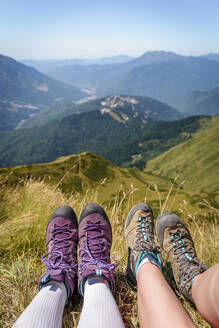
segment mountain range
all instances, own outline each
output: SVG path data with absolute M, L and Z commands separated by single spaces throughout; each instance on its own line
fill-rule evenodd
M 122 74 L 127 72 L 137 67 L 154 64 L 165 63 L 172 61 L 182 61 L 185 57 L 178 55 L 174 53 L 162 51 L 151 51 L 153 52 L 148 52 L 139 57 L 133 59 L 127 62 L 119 63 L 112 63 L 104 65 L 98 65 L 97 63 L 90 65 L 85 66 L 77 64 L 78 65 L 70 65 L 60 66 L 52 71 L 50 71 L 50 75 L 57 79 L 67 83 L 72 83 L 78 85 L 82 87 L 91 87 L 89 86 L 98 87 L 103 85 L 101 84 L 110 81 L 118 77 Z
M 100 59 L 101 64 L 73 65 L 75 60 L 39 62 L 43 65 L 51 64 L 54 68 L 50 73 L 57 79 L 63 80 L 65 83 L 56 80 L 41 73 L 34 69 L 5 56 L 0 56 L 0 130 L 3 131 L 19 128 L 26 125 L 45 124 L 52 119 L 59 118 L 69 114 L 86 111 L 99 109 L 87 102 L 91 98 L 113 95 L 144 96 L 156 99 L 166 103 L 180 111 L 185 116 L 201 114 L 213 115 L 218 114 L 218 100 L 216 88 L 219 84 L 219 62 L 215 53 L 200 57 L 189 57 L 163 51 L 151 51 L 131 60 L 127 57 L 121 56 Z M 72 102 L 86 102 L 86 105 L 76 108 Z M 210 108 L 207 107 L 209 99 Z M 166 119 L 167 116 L 159 119 Z
M 219 85 L 219 62 L 200 58 L 190 57 L 173 61 L 157 63 L 137 67 L 127 72 L 122 74 L 113 81 L 109 81 L 101 86 L 97 90 L 97 94 L 101 95 L 114 93 L 116 89 L 118 92 L 133 95 L 149 96 L 172 105 L 172 100 L 175 96 L 187 93 L 193 91 L 209 90 Z
M 11 128 L 16 128 L 20 121 L 31 115 L 36 114 L 44 107 L 58 101 L 65 100 L 74 102 L 88 95 L 76 87 L 68 85 L 62 82 L 58 81 L 39 72 L 33 68 L 20 63 L 11 58 L 0 55 L 0 112 L 1 120 L 0 125 L 3 126 Z
M 95 64 L 103 65 L 107 64 L 118 63 L 122 63 L 130 61 L 130 60 L 134 58 L 129 56 L 123 55 L 119 55 L 117 56 L 105 57 L 93 59 L 76 59 L 78 58 L 73 59 L 57 60 L 56 59 L 52 60 L 20 60 L 20 62 L 28 66 L 30 66 L 36 69 L 45 74 L 48 74 L 56 69 L 56 68 L 65 66 L 76 65 L 86 65 L 84 66 Z
M 219 62 L 216 54 L 197 57 L 191 56 L 183 56 L 171 52 L 159 51 L 146 52 L 141 56 L 124 63 L 117 63 L 105 65 L 101 65 L 95 64 L 86 66 L 82 65 L 74 65 L 60 66 L 50 72 L 51 76 L 66 83 L 71 83 L 82 87 L 95 88 L 97 96 L 102 96 L 114 94 L 126 94 L 134 96 L 148 96 L 167 103 L 174 107 L 174 98 L 190 92 L 199 91 L 207 91 L 216 87 L 219 85 Z

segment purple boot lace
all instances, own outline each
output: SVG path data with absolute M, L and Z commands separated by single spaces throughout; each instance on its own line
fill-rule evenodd
M 63 271 L 70 270 L 74 271 L 76 275 L 77 266 L 77 263 L 76 264 L 72 264 L 72 259 L 68 256 L 71 252 L 69 249 L 71 248 L 72 240 L 72 228 L 67 224 L 62 225 L 62 226 L 58 224 L 55 224 L 52 230 L 54 244 L 53 242 L 52 249 L 52 250 L 41 257 L 42 262 L 49 270 L 54 269 L 62 269 Z M 57 238 L 56 234 L 62 234 L 62 238 Z M 45 258 L 49 255 L 48 259 Z M 77 262 L 76 260 L 74 261 Z
M 82 262 L 80 268 L 81 273 L 83 274 L 87 264 L 94 265 L 101 269 L 103 269 L 109 271 L 114 271 L 115 267 L 117 267 L 113 264 L 109 263 L 107 263 L 108 259 L 105 253 L 106 252 L 106 248 L 104 244 L 104 240 L 103 239 L 104 235 L 105 234 L 101 233 L 101 227 L 102 229 L 105 225 L 98 222 L 99 223 L 92 223 L 88 221 L 85 227 L 86 234 L 85 239 L 85 247 L 80 250 L 79 253 L 79 257 L 81 257 Z

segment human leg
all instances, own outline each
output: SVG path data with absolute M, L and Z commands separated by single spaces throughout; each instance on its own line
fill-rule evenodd
M 219 328 L 219 264 L 216 264 L 203 273 L 196 276 L 192 288 L 192 297 L 197 309 L 206 321 L 208 321 L 214 328 Z
M 140 325 L 142 327 L 164 327 L 173 328 L 196 327 L 178 299 L 171 288 L 168 284 L 163 275 L 161 271 L 154 265 L 150 263 L 145 263 L 139 270 L 137 277 L 138 299 L 138 309 Z
M 125 236 L 129 249 L 127 272 L 128 278 L 130 282 L 135 283 L 137 279 L 138 297 L 138 310 L 140 325 L 142 327 L 195 327 L 195 326 L 181 304 L 164 278 L 161 269 L 161 262 L 160 253 L 155 243 L 153 234 L 154 224 L 153 214 L 151 209 L 147 203 L 139 203 L 132 208 L 127 217 L 125 224 Z
M 82 211 L 79 222 L 79 247 L 80 245 L 79 256 L 78 285 L 79 293 L 84 297 L 84 301 L 81 315 L 78 327 L 94 328 L 123 328 L 124 326 L 120 313 L 113 297 L 112 292 L 115 288 L 114 284 L 113 271 L 115 267 L 110 260 L 110 251 L 112 240 L 112 232 L 110 223 L 106 214 L 102 208 L 96 204 L 88 204 Z
M 92 278 L 88 278 L 85 284 L 84 295 L 84 301 L 79 323 L 78 328 L 99 328 L 103 327 L 110 328 L 124 328 L 124 325 L 116 303 L 111 291 L 109 287 L 103 279 L 96 279 Z
M 67 294 L 66 288 L 63 282 L 51 281 L 43 287 L 24 311 L 17 320 L 13 326 L 13 328 L 49 328 L 60 328 L 62 324 L 62 318 L 63 314 L 64 306 L 66 302 Z
M 69 207 L 65 206 L 61 206 L 54 211 L 48 223 L 46 232 L 47 246 L 48 253 L 42 256 L 42 262 L 46 265 L 47 269 L 40 279 L 39 284 L 40 291 L 18 319 L 13 327 L 27 327 L 34 328 L 43 327 L 50 328 L 54 327 L 56 328 L 61 327 L 64 305 L 68 302 L 73 293 L 76 281 L 75 281 L 77 269 L 77 259 L 76 254 L 78 237 L 77 226 L 77 219 L 73 210 Z

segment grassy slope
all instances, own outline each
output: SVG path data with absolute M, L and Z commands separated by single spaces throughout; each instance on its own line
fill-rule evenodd
M 154 210 L 155 217 L 164 211 L 173 211 L 178 213 L 187 223 L 196 242 L 198 255 L 202 261 L 209 265 L 219 261 L 219 242 L 218 238 L 219 228 L 216 209 L 198 205 L 201 199 L 208 197 L 207 192 L 191 197 L 175 183 L 171 186 L 167 179 L 141 172 L 135 168 L 129 169 L 121 169 L 98 156 L 90 153 L 83 154 L 61 158 L 52 163 L 4 169 L 0 171 L 0 283 L 1 294 L 0 299 L 0 327 L 11 327 L 16 318 L 25 308 L 37 292 L 37 282 L 44 269 L 40 261 L 40 256 L 45 253 L 45 230 L 48 218 L 56 207 L 63 204 L 71 205 L 79 216 L 84 205 L 89 202 L 99 202 L 105 209 L 110 219 L 113 231 L 112 260 L 117 266 L 115 276 L 117 289 L 116 300 L 124 320 L 126 327 L 138 327 L 136 288 L 132 289 L 127 283 L 125 276 L 127 249 L 123 235 L 124 221 L 129 210 L 136 201 L 148 201 Z M 74 295 L 73 302 L 65 310 L 63 327 L 68 328 L 77 326 L 82 304 L 82 299 Z M 181 296 L 181 301 L 198 327 L 209 327 L 190 304 Z M 177 294 L 168 263 L 164 258 L 164 274 Z M 211 195 L 211 203 L 216 204 L 219 200 L 218 194 Z M 159 185 L 159 192 L 156 185 Z
M 10 186 L 16 185 L 21 180 L 29 179 L 31 178 L 43 180 L 53 186 L 57 187 L 65 193 L 77 192 L 81 194 L 85 194 L 88 188 L 97 188 L 101 190 L 100 196 L 100 200 L 113 198 L 120 187 L 127 191 L 130 189 L 132 184 L 137 188 L 138 188 L 137 197 L 144 197 L 146 188 L 150 185 L 159 184 L 160 188 L 165 190 L 170 183 L 167 179 L 142 172 L 135 168 L 126 169 L 122 169 L 101 157 L 95 154 L 86 152 L 78 155 L 74 155 L 61 157 L 55 161 L 50 163 L 31 165 L 20 166 L 9 168 L 4 168 L 0 169 L 0 175 L 1 177 L 0 184 Z
M 212 124 L 210 128 L 196 133 L 193 138 L 172 148 L 149 162 L 146 167 L 146 171 L 166 177 L 172 177 L 179 175 L 181 179 L 185 180 L 185 187 L 192 189 L 214 189 L 219 187 L 219 150 L 218 146 L 219 142 L 219 116 L 212 118 Z
M 84 195 L 79 194 L 68 196 L 42 182 L 32 181 L 30 180 L 21 187 L 4 189 L 4 197 L 2 201 L 2 209 L 1 218 L 5 219 L 0 225 L 0 256 L 1 260 L 0 271 L 0 286 L 1 290 L 0 303 L 0 310 L 1 314 L 0 327 L 10 327 L 17 317 L 26 307 L 37 292 L 37 282 L 44 269 L 40 261 L 40 256 L 45 253 L 45 230 L 48 218 L 56 207 L 62 204 L 67 204 L 73 207 L 79 217 L 82 207 L 88 202 L 97 201 L 98 195 L 92 191 Z M 127 283 L 125 276 L 127 249 L 123 235 L 123 228 L 126 215 L 133 204 L 132 193 L 121 198 L 119 193 L 110 206 L 100 201 L 110 217 L 113 231 L 112 260 L 117 266 L 115 276 L 117 289 L 116 300 L 124 320 L 126 327 L 138 327 L 136 289 L 132 289 Z M 207 264 L 211 265 L 219 260 L 218 255 L 218 239 L 219 227 L 216 223 L 216 215 L 208 210 L 197 216 L 190 212 L 187 207 L 182 211 L 181 215 L 189 226 L 197 245 L 198 257 Z M 82 299 L 75 295 L 72 302 L 65 310 L 63 327 L 76 327 L 82 305 Z M 181 301 L 198 327 L 209 327 L 188 302 L 181 297 Z M 176 291 L 168 263 L 164 259 L 164 272 L 174 290 Z M 204 214 L 208 217 L 209 222 L 208 226 L 203 219 Z

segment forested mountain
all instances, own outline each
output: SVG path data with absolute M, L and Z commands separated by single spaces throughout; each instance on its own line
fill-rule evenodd
M 18 62 L 11 58 L 0 55 L 0 100 L 13 101 L 25 103 L 30 103 L 33 105 L 48 105 L 58 100 L 64 99 L 69 101 L 73 101 L 77 100 L 81 98 L 86 95 L 80 90 L 76 87 L 67 85 L 53 79 L 43 74 L 32 68 Z
M 15 129 L 22 120 L 24 120 L 28 119 L 31 114 L 31 113 L 36 112 L 36 108 L 32 106 L 27 105 L 26 107 L 24 106 L 14 105 L 16 104 L 5 101 L 0 101 L 0 131 L 7 131 Z
M 65 100 L 73 102 L 78 100 L 87 95 L 78 88 L 74 86 L 67 85 L 62 82 L 53 79 L 45 75 L 30 67 L 24 65 L 16 61 L 11 58 L 0 55 L 0 130 L 8 130 L 16 128 L 21 121 L 27 119 L 30 115 L 37 114 L 42 108 L 58 101 Z
M 196 92 L 192 92 L 175 98 L 173 103 L 178 110 L 184 114 L 188 115 L 215 115 L 219 114 L 219 87 L 209 91 Z
M 100 111 L 93 111 L 75 115 L 69 116 L 53 122 L 42 127 L 35 127 L 28 129 L 22 129 L 11 132 L 1 138 L 0 153 L 0 166 L 4 167 L 8 166 L 51 161 L 60 156 L 78 153 L 84 151 L 91 151 L 100 155 L 112 161 L 116 164 L 123 166 L 130 166 L 134 165 L 143 168 L 148 160 L 153 158 L 173 146 L 190 138 L 193 133 L 203 126 L 203 121 L 209 121 L 209 118 L 192 117 L 187 119 L 170 122 L 161 121 L 151 122 L 147 122 L 139 116 L 133 116 L 132 118 L 122 122 L 111 115 Z
M 181 114 L 174 109 L 167 105 L 151 98 L 147 97 L 132 97 L 128 96 L 112 95 L 114 96 L 105 97 L 87 102 L 82 104 L 78 104 L 78 105 L 66 102 L 57 103 L 41 111 L 38 115 L 27 121 L 24 127 L 44 125 L 56 119 L 64 117 L 69 115 L 98 110 L 106 114 L 110 115 L 117 120 L 121 122 L 125 122 L 133 117 L 138 117 L 145 121 L 152 121 L 165 120 L 169 121 L 182 118 Z
M 183 94 L 192 91 L 196 91 L 209 90 L 219 85 L 219 62 L 209 60 L 200 58 L 189 57 L 186 59 L 178 61 L 173 61 L 137 67 L 125 73 L 113 81 L 108 82 L 97 89 L 97 94 L 101 95 L 117 92 L 125 94 L 135 95 L 150 96 L 156 99 L 163 101 L 172 105 L 172 100 L 174 96 Z

